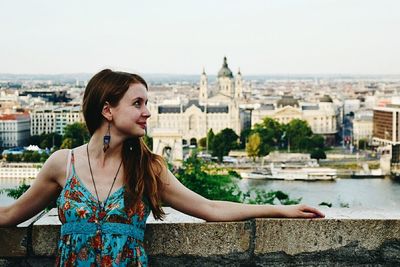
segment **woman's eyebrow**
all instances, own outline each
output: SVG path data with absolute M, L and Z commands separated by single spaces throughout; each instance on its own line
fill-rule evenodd
M 147 101 L 148 99 L 141 97 L 135 97 L 137 98 L 133 98 L 132 101 L 136 101 L 139 100 L 143 101 Z

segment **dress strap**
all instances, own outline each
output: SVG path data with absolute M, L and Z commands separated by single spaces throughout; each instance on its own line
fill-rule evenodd
M 74 161 L 75 163 L 74 151 L 72 148 L 69 152 L 67 163 L 66 175 L 66 179 L 67 181 L 70 176 L 71 167 L 72 165 L 72 172 L 75 173 L 75 166 Z
M 70 150 L 68 154 L 67 163 L 66 171 L 66 175 L 65 180 L 68 180 L 71 166 L 72 150 Z
M 74 173 L 76 173 L 75 164 L 75 160 L 74 149 L 71 149 L 71 159 L 72 169 Z

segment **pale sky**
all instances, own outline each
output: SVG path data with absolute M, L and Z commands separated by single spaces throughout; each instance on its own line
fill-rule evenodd
M 85 72 L 94 73 L 106 67 L 115 69 L 145 73 L 200 74 L 203 66 L 208 74 L 215 74 L 221 66 L 223 57 L 227 55 L 229 66 L 235 74 L 239 67 L 243 75 L 260 74 L 400 74 L 400 0 L 278 0 L 274 1 L 260 0 L 237 1 L 233 0 L 204 0 L 200 1 L 180 0 L 139 1 L 133 0 L 118 1 L 88 0 L 0 0 L 0 73 L 23 73 L 48 74 Z

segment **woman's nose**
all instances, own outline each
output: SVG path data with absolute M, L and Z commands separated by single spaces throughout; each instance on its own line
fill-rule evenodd
M 142 112 L 142 116 L 147 117 L 145 118 L 149 118 L 151 115 L 151 114 L 148 108 L 149 107 L 145 107 L 145 109 L 143 113 Z

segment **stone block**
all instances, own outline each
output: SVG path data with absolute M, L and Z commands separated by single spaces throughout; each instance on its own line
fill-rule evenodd
M 12 228 L 0 228 L 0 257 L 23 257 L 27 255 L 28 229 L 27 227 L 14 227 Z
M 148 224 L 145 236 L 145 242 L 146 250 L 149 255 L 161 255 L 169 257 L 175 257 L 183 255 L 193 257 L 209 257 L 217 255 L 241 254 L 248 253 L 251 245 L 251 238 L 252 230 L 250 221 L 244 222 L 197 223 L 161 224 Z
M 60 226 L 61 224 L 58 218 L 56 209 L 53 209 L 38 220 L 33 224 L 32 230 L 32 245 L 33 255 L 36 256 L 55 257 L 57 250 L 57 246 L 60 235 Z
M 379 248 L 388 240 L 400 240 L 400 220 L 362 219 L 333 219 L 329 220 L 323 219 L 314 219 L 310 220 L 298 219 L 289 219 L 285 220 L 279 219 L 256 219 L 256 225 L 255 248 L 255 254 L 262 254 L 279 252 L 283 252 L 289 255 L 294 255 L 302 253 L 308 253 L 339 249 L 348 246 L 355 246 L 361 249 L 374 250 Z

